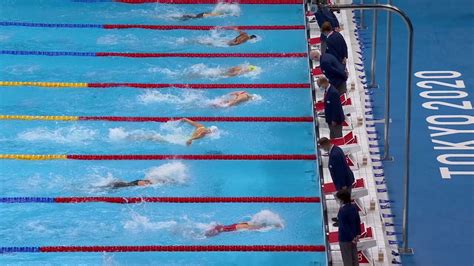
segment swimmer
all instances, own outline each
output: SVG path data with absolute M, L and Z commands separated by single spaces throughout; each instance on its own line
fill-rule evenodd
M 232 40 L 228 42 L 229 47 L 230 46 L 234 46 L 242 44 L 248 41 L 248 40 L 257 38 L 257 36 L 255 35 L 248 35 L 246 32 L 235 29 L 239 32 L 239 35 Z
M 142 180 L 137 180 L 129 182 L 119 181 L 113 182 L 106 186 L 114 189 L 115 189 L 127 187 L 139 186 L 142 187 L 151 185 L 154 183 L 150 180 L 146 179 Z
M 222 232 L 230 232 L 244 230 L 257 230 L 265 226 L 260 225 L 254 225 L 248 222 L 241 222 L 236 224 L 228 225 L 217 225 L 213 228 L 205 232 L 205 236 L 208 237 L 212 237 L 217 235 L 221 233 Z
M 236 76 L 241 75 L 252 72 L 257 70 L 257 67 L 253 65 L 245 65 L 243 66 L 238 66 L 232 67 L 227 70 L 224 75 L 228 77 L 232 77 Z
M 175 18 L 184 21 L 191 19 L 198 19 L 211 17 L 215 17 L 225 15 L 221 12 L 205 12 L 194 15 L 183 15 L 179 17 L 177 17 Z
M 209 134 L 213 133 L 217 128 L 213 126 L 209 128 L 207 128 L 203 125 L 186 118 L 182 118 L 181 121 L 186 122 L 188 123 L 196 128 L 189 139 L 186 142 L 187 145 L 191 145 L 194 140 L 200 139 L 204 137 Z
M 238 92 L 233 92 L 228 95 L 229 96 L 231 96 L 227 99 L 225 99 L 219 103 L 214 105 L 216 107 L 229 107 L 233 106 L 249 101 L 253 99 L 253 96 L 247 92 L 245 91 L 236 91 Z
M 205 236 L 208 237 L 212 237 L 217 235 L 223 232 L 231 232 L 245 230 L 258 230 L 268 226 L 267 224 L 254 224 L 250 222 L 240 222 L 235 224 L 229 225 L 219 225 L 219 224 L 215 226 L 211 229 L 205 232 Z M 277 224 L 273 227 L 282 228 L 282 225 L 278 224 Z

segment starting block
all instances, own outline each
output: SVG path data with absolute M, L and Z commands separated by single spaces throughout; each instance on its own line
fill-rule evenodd
M 321 44 L 321 38 L 319 37 L 316 37 L 308 39 L 308 43 L 312 46 L 318 45 Z
M 351 170 L 358 170 L 359 168 L 359 167 L 358 163 L 354 161 L 352 157 L 348 154 L 346 154 L 345 157 L 346 157 L 346 161 Z M 321 154 L 321 158 L 323 165 L 328 165 L 328 159 L 329 161 L 328 155 L 326 152 L 325 154 Z
M 377 245 L 374 235 L 372 227 L 367 227 L 367 229 L 363 223 L 359 226 L 361 226 L 361 235 L 359 241 L 357 245 L 358 250 L 366 250 L 373 247 L 376 247 Z M 338 237 L 338 233 L 339 232 L 335 231 L 333 232 L 329 232 L 328 235 L 328 240 L 330 244 L 336 246 L 339 242 Z
M 321 129 L 328 129 L 328 125 L 325 120 L 324 117 L 324 115 L 318 114 L 318 127 Z M 349 118 L 347 117 L 345 117 L 345 120 L 342 125 L 343 126 L 343 130 L 349 131 L 349 130 L 353 129 L 353 126 Z
M 361 150 L 361 148 L 358 142 L 357 136 L 352 133 L 354 132 L 351 131 L 342 137 L 338 138 L 330 139 L 331 143 L 335 145 L 340 147 L 344 152 L 345 153 L 353 153 L 357 152 Z
M 368 190 L 366 187 L 365 182 L 363 178 L 360 178 L 355 180 L 354 184 L 352 185 L 351 194 L 352 198 L 355 199 L 361 198 L 368 195 Z M 334 183 L 326 183 L 321 186 L 325 195 L 332 195 L 336 193 L 337 192 Z M 364 212 L 364 210 L 359 206 L 358 206 L 361 211 Z
M 347 114 L 354 112 L 355 108 L 353 104 L 352 105 L 352 100 L 351 98 L 347 98 L 345 94 L 344 94 L 340 96 L 340 98 L 344 113 Z M 316 112 L 324 112 L 325 104 L 323 100 L 319 100 L 321 101 L 317 101 L 314 105 Z
M 311 72 L 313 77 L 318 78 L 324 75 L 323 74 L 321 67 L 320 69 L 320 67 L 317 67 L 313 68 Z

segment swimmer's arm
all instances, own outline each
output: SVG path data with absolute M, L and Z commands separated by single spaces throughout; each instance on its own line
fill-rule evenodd
M 218 12 L 209 12 L 211 13 L 207 13 L 203 16 L 206 17 L 213 17 L 222 15 L 222 13 Z
M 264 227 L 265 226 L 259 225 L 257 225 L 249 224 L 247 229 L 250 230 L 258 230 Z
M 226 74 L 228 76 L 237 76 L 239 73 L 240 75 L 240 73 L 242 69 L 240 66 L 235 66 L 237 67 L 233 67 L 229 69 L 228 70 Z
M 243 92 L 245 91 L 234 91 L 236 92 L 231 92 L 230 95 L 235 96 L 236 96 L 242 93 Z
M 234 100 L 230 100 L 227 104 L 227 107 L 235 106 L 238 102 L 238 100 L 236 99 L 232 99 Z
M 198 134 L 200 135 L 196 135 L 189 138 L 186 142 L 187 145 L 191 145 L 194 140 L 200 139 L 204 137 L 204 134 Z
M 187 118 L 183 118 L 180 120 L 188 123 L 197 128 L 201 127 L 205 127 L 202 124 L 198 123 Z

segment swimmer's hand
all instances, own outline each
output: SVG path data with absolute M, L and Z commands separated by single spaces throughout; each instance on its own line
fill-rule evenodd
M 223 226 L 222 225 L 218 225 L 213 228 L 205 232 L 205 236 L 208 237 L 212 237 L 217 235 L 221 233 L 222 232 Z
M 192 144 L 192 140 L 190 139 L 186 141 L 186 145 L 189 146 Z

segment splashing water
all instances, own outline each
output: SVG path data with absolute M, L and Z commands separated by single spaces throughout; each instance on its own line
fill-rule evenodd
M 109 129 L 109 139 L 112 141 L 121 141 L 125 140 L 142 141 L 151 141 L 175 144 L 182 145 L 186 145 L 186 141 L 188 140 L 191 133 L 189 129 L 184 127 L 179 121 L 170 121 L 160 125 L 159 131 L 150 130 L 146 130 L 140 129 L 128 131 L 122 127 Z M 219 139 L 222 133 L 216 126 L 215 128 L 209 128 L 214 131 L 207 135 L 210 139 Z
M 204 233 L 208 230 L 214 227 L 217 223 L 209 223 L 209 224 L 197 222 L 191 220 L 186 216 L 178 218 L 174 220 L 158 221 L 151 221 L 147 216 L 139 214 L 132 210 L 131 214 L 131 218 L 123 223 L 124 229 L 137 233 L 139 232 L 156 231 L 165 230 L 183 238 L 190 239 L 200 240 L 201 239 L 206 239 Z
M 215 80 L 232 77 L 226 74 L 230 68 L 218 66 L 214 67 L 201 63 L 200 64 L 196 64 L 181 70 L 179 69 L 173 69 L 158 67 L 151 67 L 146 70 L 150 73 L 154 73 L 161 74 L 165 76 L 170 78 L 183 79 L 183 78 L 190 79 L 195 79 L 202 78 L 206 79 Z M 252 71 L 245 71 L 251 66 L 248 62 L 237 66 L 242 68 L 242 73 L 237 76 L 253 79 L 257 78 L 262 72 L 262 68 L 257 66 L 256 65 Z
M 192 67 L 187 68 L 183 71 L 184 75 L 188 78 L 200 78 L 217 79 L 225 77 L 226 69 L 224 69 L 218 66 L 219 67 L 211 67 L 201 63 L 202 64 L 197 64 L 190 66 Z
M 173 78 L 178 77 L 182 74 L 178 71 L 174 71 L 167 68 L 155 67 L 151 67 L 146 70 L 150 73 L 155 74 L 157 74 L 156 73 L 164 75 L 168 77 L 172 77 Z
M 108 172 L 107 172 L 105 176 L 98 174 L 94 174 L 90 176 L 94 181 L 91 185 L 91 187 L 95 192 L 97 188 L 101 189 L 105 187 L 107 187 L 112 183 L 118 181 L 120 181 L 120 179 L 114 176 L 112 173 Z
M 144 92 L 137 97 L 138 102 L 145 105 L 154 104 L 170 104 L 175 106 L 179 109 L 205 108 L 214 107 L 221 107 L 223 108 L 228 107 L 227 101 L 229 101 L 234 96 L 228 94 L 213 98 L 206 97 L 204 92 L 195 90 L 189 91 L 179 92 L 175 94 L 167 93 L 163 93 L 157 90 L 149 90 Z M 251 94 L 252 99 L 251 102 L 254 103 L 259 104 L 263 101 L 263 97 L 257 94 Z
M 132 212 L 131 217 L 132 215 L 131 220 L 125 221 L 124 224 L 124 228 L 131 231 L 135 232 L 146 231 L 157 231 L 162 230 L 169 229 L 176 226 L 177 222 L 172 220 L 168 221 L 166 221 L 152 222 L 148 217 L 144 216 L 141 215 L 135 212 Z
M 221 18 L 231 16 L 240 16 L 241 10 L 239 4 L 235 3 L 230 4 L 226 3 L 218 3 L 212 11 L 212 13 L 218 13 L 219 15 L 215 17 L 214 16 L 208 17 L 208 19 L 217 18 Z M 185 15 L 190 15 L 190 14 L 181 10 L 175 8 L 175 9 L 171 10 L 167 10 L 166 14 L 160 16 L 161 18 L 169 20 L 181 20 L 184 14 Z M 204 10 L 200 11 L 203 12 L 208 13 L 209 11 Z
M 105 266 L 111 266 L 118 265 L 114 258 L 115 255 L 112 253 L 103 252 L 102 255 L 102 265 Z
M 240 16 L 241 10 L 239 4 L 235 3 L 230 4 L 226 3 L 218 3 L 214 9 L 213 10 L 214 13 L 219 13 L 224 14 L 221 16 Z
M 145 179 L 151 180 L 155 184 L 159 186 L 167 184 L 182 184 L 186 183 L 189 177 L 188 169 L 184 163 L 180 162 L 170 162 L 157 167 L 153 167 L 148 170 L 145 175 Z
M 234 38 L 236 37 L 235 33 L 231 31 L 227 31 L 216 29 L 209 31 L 209 34 L 205 35 L 198 36 L 194 41 L 199 44 L 207 45 L 217 47 L 229 47 L 228 42 Z
M 262 210 L 251 217 L 249 223 L 260 226 L 262 226 L 262 228 L 258 230 L 261 231 L 268 231 L 274 228 L 278 228 L 283 229 L 284 227 L 284 222 L 282 218 L 277 214 L 272 212 L 269 210 Z
M 36 128 L 19 133 L 17 137 L 22 140 L 29 141 L 49 141 L 57 143 L 66 144 L 80 143 L 81 144 L 88 143 L 94 139 L 98 132 L 95 130 L 80 126 L 71 126 L 55 129 L 50 129 L 43 127 Z
M 139 102 L 143 104 L 164 103 L 169 104 L 186 106 L 191 107 L 188 105 L 192 104 L 196 106 L 190 106 L 195 107 L 201 103 L 209 100 L 203 95 L 205 94 L 201 91 L 188 91 L 180 92 L 178 95 L 163 93 L 158 90 L 150 90 L 146 91 L 137 97 Z

